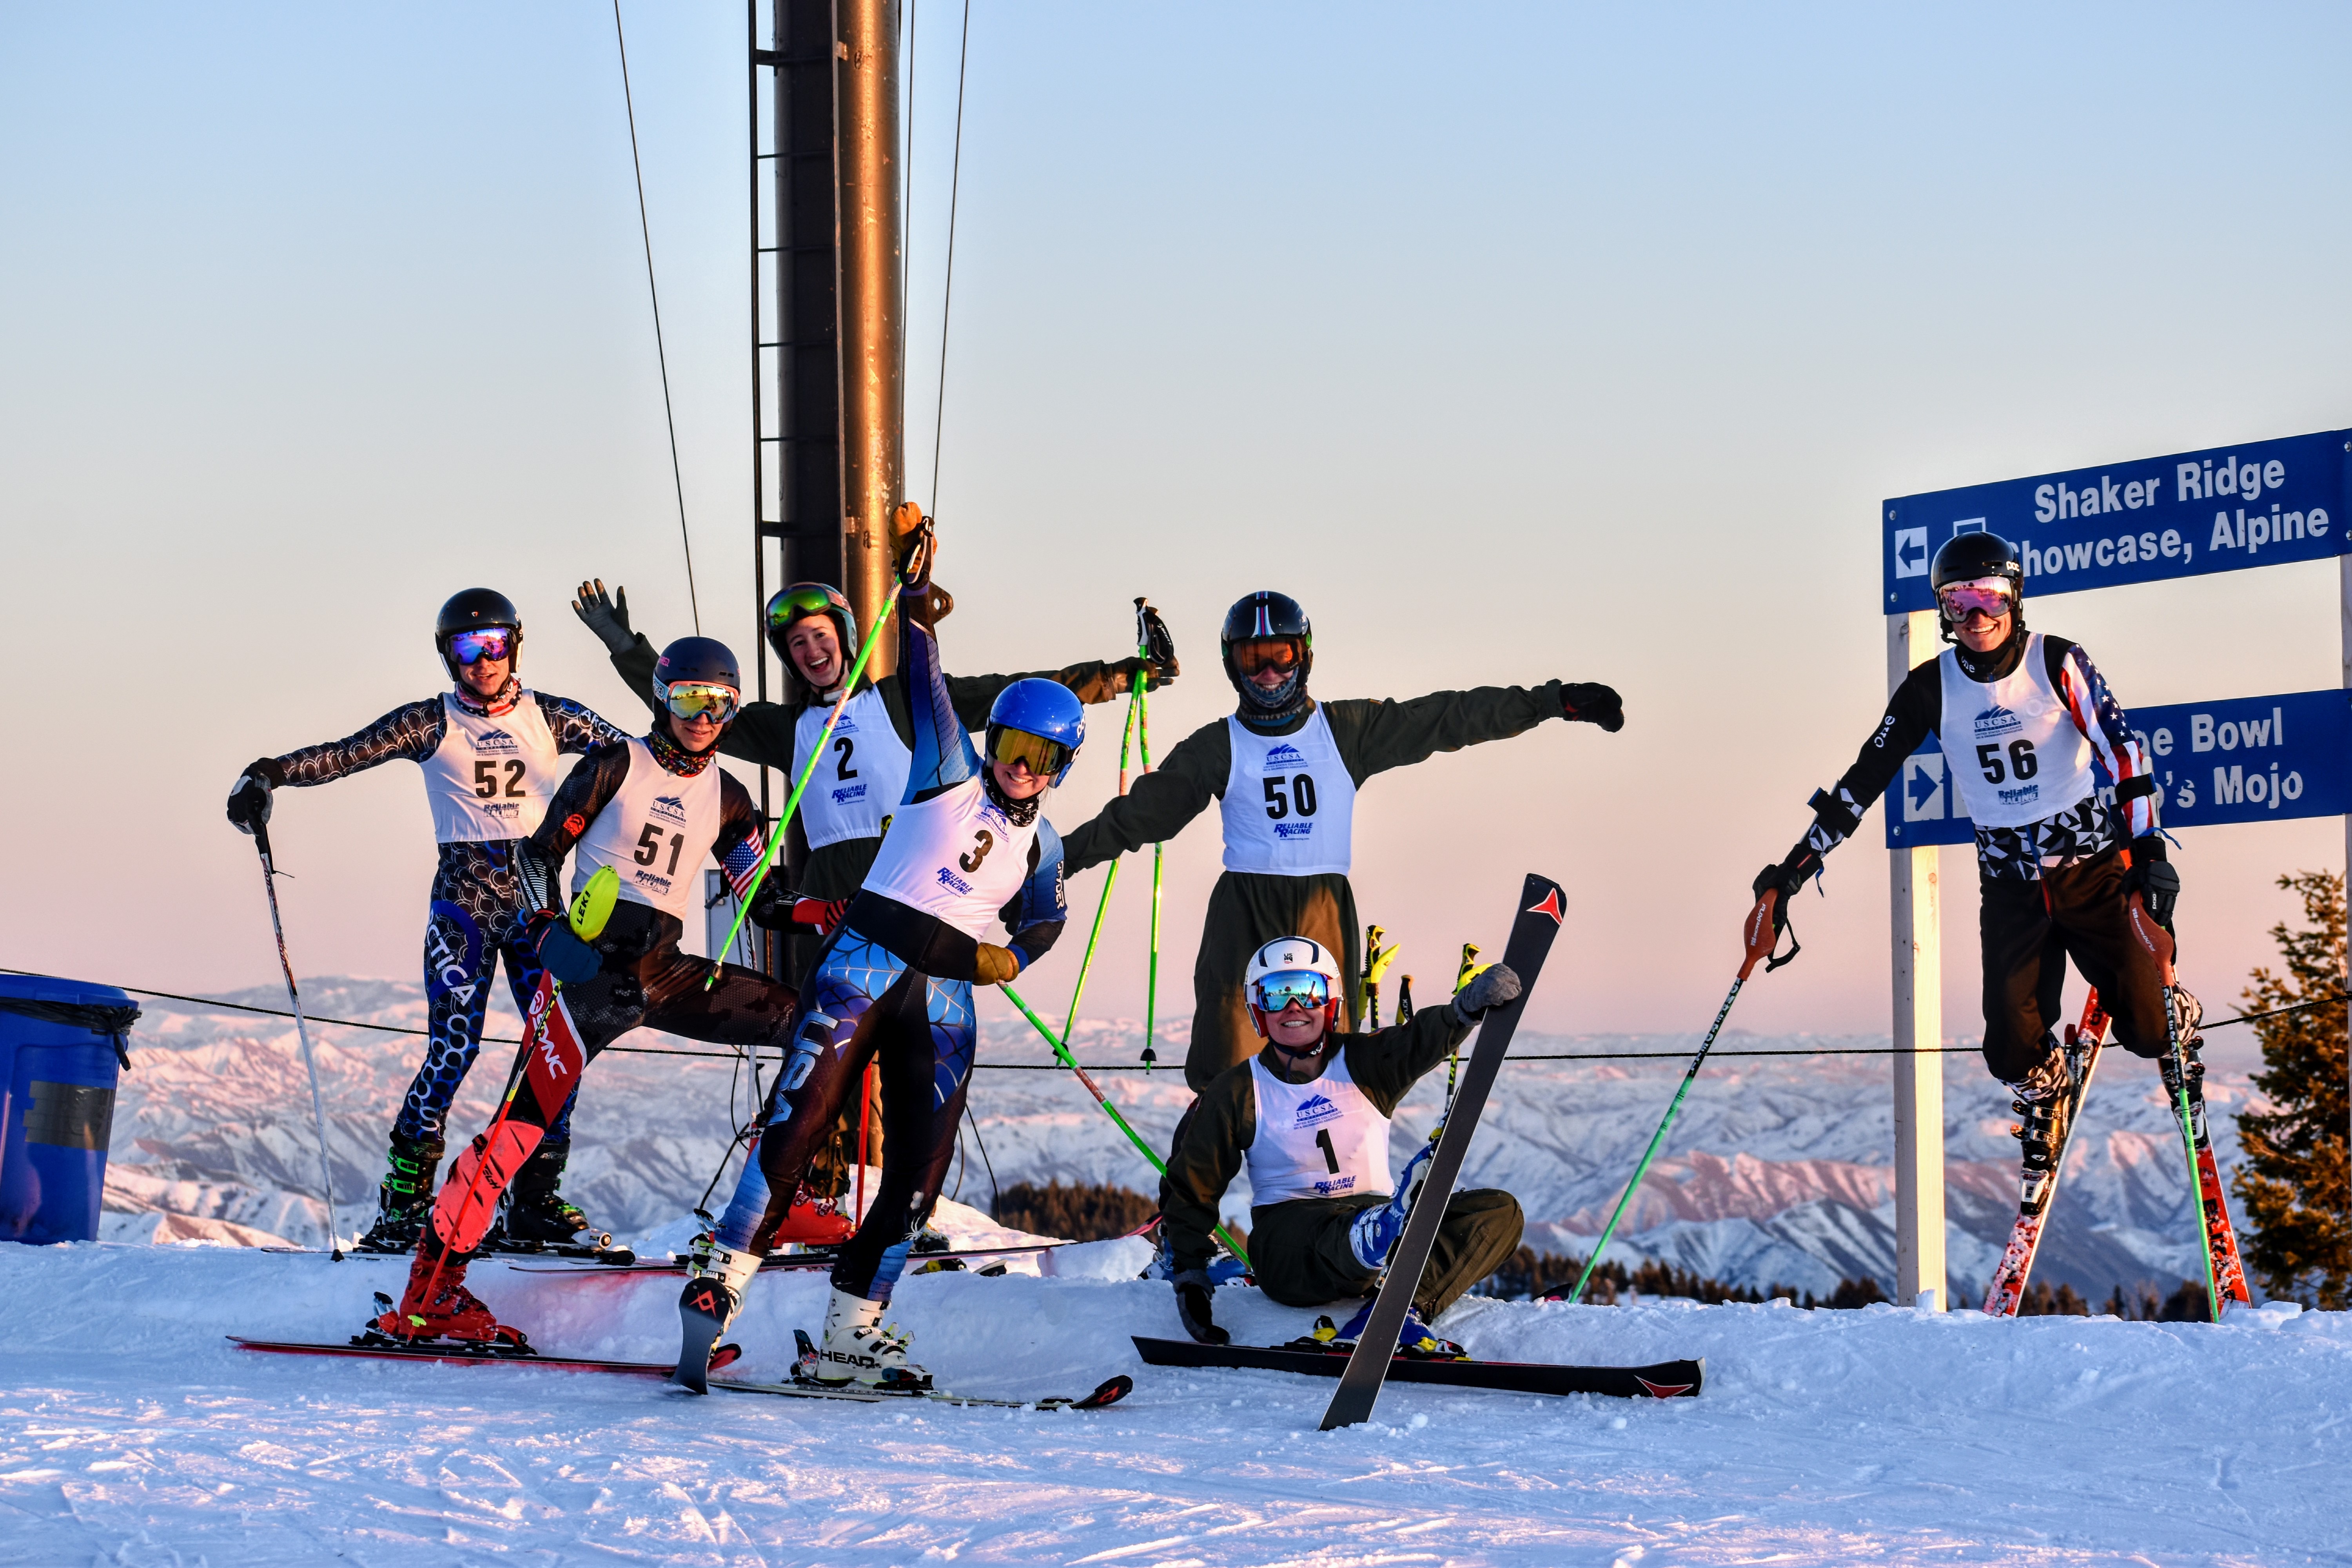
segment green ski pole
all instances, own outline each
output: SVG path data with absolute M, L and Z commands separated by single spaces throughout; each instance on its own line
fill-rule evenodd
M 786 838 L 786 829 L 840 717 L 884 630 L 895 616 L 895 604 L 877 616 L 843 685 L 842 689 L 773 827 L 761 861 L 737 904 L 737 910 L 725 941 L 718 950 L 723 954 L 733 950 L 736 938 L 757 893 Z M 715 961 L 705 983 L 706 992 L 714 986 L 721 970 Z M 894 576 L 894 599 L 900 587 Z
M 1097 1103 L 1163 1178 L 1167 1174 L 1165 1163 L 1109 1100 L 1093 1079 L 1075 1060 L 1047 1026 L 1008 984 L 999 987 L 1049 1045 L 1064 1066 L 1071 1069 Z M 1222 1223 L 1215 1227 L 1215 1234 L 1245 1267 L 1249 1266 L 1245 1252 Z
M 1118 879 L 1120 858 L 1115 857 L 1110 863 L 1074 987 L 1072 1001 L 1059 1041 L 1066 1048 L 1078 1016 L 1079 1005 L 1106 916 L 1108 901 Z M 1131 689 L 1123 730 L 1119 759 L 1118 793 L 1125 795 L 1130 743 L 1137 727 L 1137 698 Z
M 1155 1050 L 1157 973 L 1160 947 L 1164 843 L 1155 842 L 1150 910 L 1150 937 L 1146 1028 L 1141 1061 L 1148 1074 L 1156 1061 Z M 1146 661 L 1137 685 L 1140 773 L 1149 773 L 1151 769 L 1149 727 L 1150 642 L 1145 619 L 1149 601 L 1139 595 L 1136 600 L 1138 622 L 1138 657 Z M 1126 792 L 1123 767 L 1121 791 Z
M 1576 1284 L 1567 1299 L 1570 1305 L 1579 1301 L 1625 1209 L 1660 1149 L 1669 1129 L 1721 1029 L 1745 982 L 1759 962 L 1766 962 L 1767 973 L 1792 960 L 1799 951 L 1792 931 L 1790 949 L 1787 955 L 1775 957 L 1771 950 L 1779 933 L 1773 914 L 1780 894 L 1776 889 L 1762 894 L 1748 919 L 1746 931 L 1747 954 L 1736 978 L 1696 1055 L 1691 1061 L 1673 1100 L 1590 1255 Z
M 2201 1175 L 2198 1166 L 2193 1119 L 2188 1097 L 2187 1065 L 2173 994 L 2178 984 L 2172 958 L 2174 949 L 2171 938 L 2147 912 L 2140 894 L 2133 893 L 2126 912 L 2135 934 L 2158 962 L 2168 1034 L 2168 1059 L 2173 1070 L 2172 1101 L 2188 1163 L 2189 1185 L 2200 1255 L 2204 1260 L 2210 1320 L 2218 1323 L 2222 1318 L 2223 1305 L 2215 1273 L 2208 1216 L 2203 1199 Z

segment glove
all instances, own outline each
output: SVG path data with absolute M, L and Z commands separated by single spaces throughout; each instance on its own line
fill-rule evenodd
M 226 816 L 232 825 L 249 836 L 267 824 L 271 815 L 274 765 L 265 760 L 255 763 L 241 775 L 227 799 Z
M 1188 1333 L 1197 1343 L 1223 1345 L 1231 1342 L 1228 1331 L 1214 1323 L 1211 1305 L 1213 1287 L 1204 1269 L 1195 1268 L 1180 1272 L 1174 1276 L 1173 1282 L 1180 1321 Z
M 1612 688 L 1599 683 L 1562 683 L 1560 689 L 1563 712 L 1568 721 L 1595 723 L 1606 732 L 1613 733 L 1622 730 L 1624 722 L 1620 695 Z
M 2140 846 L 2144 841 L 2134 841 L 2133 863 L 2124 878 L 2123 892 L 2126 899 L 2137 892 L 2149 917 L 2169 932 L 2180 887 L 2178 870 L 2162 858 L 2142 858 Z
M 1171 633 L 1158 612 L 1139 598 L 1139 640 L 1145 649 L 1151 671 L 1151 685 L 1154 689 L 1174 682 L 1181 672 Z
M 561 984 L 579 985 L 595 978 L 602 972 L 603 956 L 572 931 L 565 916 L 554 910 L 542 910 L 532 916 L 523 930 L 522 945 L 535 956 L 540 965 Z
M 1139 678 L 1149 670 L 1149 689 L 1156 692 L 1173 679 L 1173 675 L 1164 675 L 1157 666 L 1141 658 L 1131 657 L 1108 663 L 1104 668 L 1114 677 L 1112 688 L 1113 695 L 1124 695 L 1133 690 Z
M 1480 970 L 1453 999 L 1453 1006 L 1458 1021 L 1465 1026 L 1475 1024 L 1486 1012 L 1517 999 L 1523 990 L 1520 980 L 1507 964 L 1496 963 Z
M 1742 941 L 1745 957 L 1738 976 L 1744 982 L 1759 962 L 1765 963 L 1768 973 L 1793 960 L 1799 951 L 1792 932 L 1789 953 L 1776 957 L 1774 952 L 1780 932 L 1789 929 L 1788 906 L 1792 896 L 1820 867 L 1820 858 L 1801 846 L 1788 862 L 1766 866 L 1756 877 L 1751 886 L 1757 900 L 1743 921 Z
M 625 652 L 634 646 L 635 637 L 629 623 L 625 589 L 616 584 L 608 596 L 600 579 L 582 583 L 572 607 L 581 620 L 614 655 Z
M 898 508 L 892 518 L 893 554 L 900 583 L 909 588 L 927 582 L 936 552 L 936 538 L 931 521 L 924 516 L 918 502 L 906 501 Z
M 983 942 L 977 944 L 974 983 L 982 984 L 1003 984 L 1019 975 L 1021 966 L 1019 956 L 1008 948 Z
M 814 930 L 820 935 L 830 934 L 846 914 L 847 900 L 825 900 L 800 896 L 786 889 L 763 883 L 748 916 L 751 922 L 770 931 L 799 926 Z

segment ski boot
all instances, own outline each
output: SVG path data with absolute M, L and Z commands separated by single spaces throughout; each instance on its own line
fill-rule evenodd
M 1443 1360 L 1468 1360 L 1466 1351 L 1458 1344 L 1436 1336 L 1423 1322 L 1417 1309 L 1409 1309 L 1399 1331 L 1397 1354 L 1412 1359 Z M 1377 1300 L 1368 1300 L 1347 1324 L 1334 1331 L 1327 1342 L 1329 1348 L 1352 1350 L 1368 1324 Z M 1323 1340 L 1328 1319 L 1318 1319 L 1315 1339 Z
M 2024 1080 L 2009 1084 L 2015 1095 L 2011 1110 L 2022 1120 L 2011 1130 L 2021 1142 L 2022 1202 L 2030 1211 L 2054 1175 L 2064 1149 L 2079 1094 L 2073 1059 L 2051 1038 L 2049 1053 Z
M 1366 1269 L 1376 1272 L 1382 1268 L 1403 1230 L 1427 1176 L 1435 1148 L 1434 1136 L 1411 1159 L 1387 1204 L 1360 1210 L 1351 1224 L 1349 1241 L 1354 1257 Z
M 436 1135 L 411 1139 L 395 1131 L 391 1137 L 387 1173 L 379 1190 L 379 1213 L 372 1227 L 353 1244 L 354 1251 L 381 1254 L 404 1254 L 414 1251 L 433 1206 L 435 1177 L 444 1151 L 443 1140 Z
M 498 1219 L 480 1245 L 485 1252 L 534 1252 L 595 1253 L 609 1246 L 609 1238 L 590 1229 L 585 1215 L 558 1191 L 568 1159 L 569 1145 L 543 1140 L 531 1152 L 504 1195 Z
M 887 1303 L 855 1297 L 836 1287 L 831 1291 L 823 1342 L 813 1368 L 803 1363 L 794 1375 L 835 1388 L 855 1384 L 884 1392 L 921 1392 L 933 1386 L 929 1373 L 908 1361 L 908 1336 L 893 1325 L 886 1326 L 881 1321 Z
M 2210 1146 L 2202 1086 L 2205 1069 L 2200 1056 L 2201 1037 L 2198 1026 L 2201 1020 L 2201 1003 L 2178 984 L 2173 989 L 2176 1029 L 2181 1045 L 2181 1056 L 2187 1065 L 2187 1093 L 2195 1147 L 2201 1152 Z M 2158 1062 L 2168 1105 L 2177 1104 L 2182 1091 L 2182 1076 L 2168 1050 Z
M 719 1246 L 710 1232 L 696 1236 L 689 1253 L 688 1278 L 679 1299 L 681 1346 L 671 1381 L 698 1394 L 708 1394 L 708 1372 L 721 1350 L 719 1340 L 743 1307 L 750 1280 L 761 1268 L 761 1258 L 747 1250 L 730 1250 Z
M 453 1341 L 488 1354 L 529 1355 L 536 1353 L 521 1331 L 499 1322 L 488 1308 L 464 1287 L 468 1258 L 446 1253 L 437 1234 L 428 1225 L 423 1233 L 404 1295 L 396 1307 L 381 1292 L 375 1297 L 383 1310 L 371 1324 L 371 1333 L 383 1341 L 406 1346 L 436 1340 Z

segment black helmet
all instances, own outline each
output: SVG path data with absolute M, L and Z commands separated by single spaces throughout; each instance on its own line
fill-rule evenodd
M 504 627 L 514 633 L 511 670 L 518 664 L 524 630 L 513 603 L 496 590 L 478 587 L 462 590 L 445 602 L 436 617 L 436 646 L 454 680 L 460 679 L 459 668 L 449 652 L 449 638 L 460 632 Z
M 1988 531 L 1979 531 L 1956 534 L 1937 552 L 1930 567 L 1930 590 L 1937 595 L 1939 628 L 1945 640 L 1953 640 L 1954 625 L 1941 604 L 1941 592 L 1945 585 L 1991 577 L 2004 578 L 2009 585 L 2014 632 L 2023 630 L 2022 595 L 2023 566 L 2014 547 L 2003 537 Z
M 1220 636 L 1224 671 L 1245 704 L 1265 718 L 1285 718 L 1303 709 L 1313 655 L 1311 621 L 1296 600 L 1274 591 L 1258 591 L 1235 603 L 1228 612 Z M 1234 649 L 1235 643 L 1286 638 L 1295 645 L 1297 665 L 1295 674 L 1269 693 L 1244 678 L 1235 663 Z
M 652 676 L 652 696 L 656 708 L 667 708 L 669 686 L 680 683 L 712 684 L 729 686 L 740 692 L 742 684 L 737 658 L 725 645 L 711 637 L 689 637 L 676 640 L 663 650 Z
M 786 632 L 796 622 L 819 614 L 831 616 L 835 623 L 845 662 L 854 658 L 859 642 L 855 610 L 840 590 L 822 583 L 803 582 L 787 585 L 770 597 L 765 608 L 766 634 L 770 645 L 789 673 L 798 676 L 786 646 Z

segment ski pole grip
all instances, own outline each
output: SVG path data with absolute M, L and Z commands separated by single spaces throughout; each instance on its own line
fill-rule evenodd
M 1744 924 L 1742 936 L 1745 956 L 1738 975 L 1743 981 L 1750 975 L 1759 963 L 1766 963 L 1768 973 L 1796 956 L 1792 940 L 1792 950 L 1787 957 L 1773 962 L 1773 952 L 1781 924 L 1778 917 L 1779 889 L 1768 889 L 1758 899 Z
M 2171 935 L 2147 913 L 2140 892 L 2135 891 L 2127 899 L 2127 921 L 2136 937 L 2158 963 L 2163 985 L 2169 987 L 2176 984 L 2174 963 L 2175 945 Z

